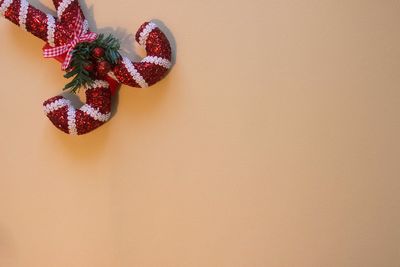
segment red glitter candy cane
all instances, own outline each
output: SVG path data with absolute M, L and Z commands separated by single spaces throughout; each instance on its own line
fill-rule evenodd
M 69 134 L 78 135 L 90 132 L 103 124 L 111 118 L 111 98 L 118 88 L 120 83 L 135 87 L 145 88 L 154 84 L 163 78 L 171 67 L 171 49 L 169 41 L 161 30 L 153 22 L 145 22 L 136 33 L 135 39 L 147 51 L 147 56 L 139 62 L 133 62 L 122 56 L 110 72 L 104 77 L 96 79 L 91 85 L 86 88 L 86 102 L 80 109 L 75 109 L 70 101 L 61 96 L 57 96 L 46 100 L 43 104 L 46 115 L 57 128 Z M 68 50 L 65 54 L 52 56 L 65 65 L 67 56 L 80 41 L 92 41 L 95 34 L 88 29 L 88 24 L 80 7 L 78 0 L 53 0 L 57 13 L 58 19 L 31 6 L 27 0 L 0 0 L 0 15 L 46 42 L 44 49 L 46 55 L 56 52 L 58 48 Z M 83 24 L 80 32 L 81 36 L 76 36 L 78 19 L 82 19 Z

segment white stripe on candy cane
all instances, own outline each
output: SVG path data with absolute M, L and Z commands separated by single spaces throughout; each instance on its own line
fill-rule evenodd
M 60 4 L 57 10 L 57 14 L 60 19 L 62 15 L 67 8 L 73 1 L 74 0 L 63 0 Z
M 159 57 L 155 56 L 148 56 L 144 58 L 143 59 L 141 62 L 146 63 L 150 63 L 161 66 L 167 69 L 170 69 L 172 64 L 171 63 L 169 60 Z
M 94 119 L 98 121 L 105 122 L 109 120 L 111 116 L 111 113 L 104 114 L 99 111 L 99 110 L 94 108 L 88 104 L 84 104 L 80 109 L 80 110 Z
M 143 30 L 139 35 L 139 43 L 142 47 L 146 48 L 146 43 L 149 35 L 153 30 L 157 28 L 157 25 L 154 23 L 151 22 L 147 24 Z
M 50 113 L 66 106 L 72 105 L 70 101 L 63 98 L 61 99 L 55 100 L 55 101 L 50 103 L 45 106 L 44 107 L 44 111 L 46 115 Z
M 1 6 L 0 7 L 0 15 L 3 16 L 4 16 L 5 12 L 6 12 L 13 2 L 15 0 L 5 0 Z
M 47 15 L 47 38 L 48 44 L 52 47 L 56 46 L 55 45 L 54 34 L 55 36 L 55 27 L 56 27 L 55 23 L 55 19 L 52 15 L 48 14 Z
M 76 124 L 76 112 L 75 108 L 71 105 L 69 105 L 68 108 L 67 116 L 68 120 L 68 126 L 69 134 L 73 135 L 77 135 L 78 134 Z
M 29 3 L 28 4 L 27 0 L 21 0 L 20 3 L 19 20 L 19 25 L 22 29 L 26 31 L 26 21 L 28 13 Z
M 145 80 L 141 75 L 136 69 L 130 60 L 126 57 L 123 58 L 123 63 L 131 76 L 135 81 L 141 88 L 147 88 L 148 86 L 147 82 Z

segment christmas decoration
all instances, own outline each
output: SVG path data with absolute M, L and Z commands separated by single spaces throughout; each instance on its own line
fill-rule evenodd
M 105 52 L 105 50 L 101 47 L 95 47 L 92 52 L 92 56 L 96 58 L 100 58 L 104 56 Z
M 64 89 L 74 93 L 81 88 L 85 89 L 86 103 L 77 110 L 69 100 L 60 95 L 49 99 L 43 103 L 45 114 L 56 127 L 68 134 L 77 135 L 88 133 L 102 125 L 111 118 L 111 100 L 121 84 L 136 87 L 145 88 L 154 84 L 162 79 L 171 67 L 171 49 L 169 41 L 161 30 L 152 22 L 146 22 L 140 26 L 135 36 L 136 41 L 146 50 L 147 56 L 139 62 L 133 62 L 119 53 L 120 45 L 118 40 L 111 35 L 96 34 L 90 31 L 88 24 L 80 7 L 78 0 L 53 0 L 57 13 L 57 18 L 43 12 L 34 7 L 26 0 L 0 0 L 0 15 L 27 31 L 46 42 L 43 51 L 44 57 L 57 59 L 62 64 L 62 68 L 66 73 L 63 77 L 73 79 L 66 84 Z
M 98 61 L 97 68 L 97 72 L 98 76 L 103 77 L 111 70 L 111 64 L 106 61 L 100 61 L 99 63 Z

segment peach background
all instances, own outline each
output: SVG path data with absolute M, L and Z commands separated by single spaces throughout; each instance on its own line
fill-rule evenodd
M 133 35 L 143 21 L 154 18 L 162 22 L 177 52 L 176 64 L 168 77 L 151 89 L 141 90 L 124 87 L 120 90 L 117 114 L 108 124 L 90 135 L 74 138 L 57 131 L 42 113 L 41 101 L 59 93 L 65 82 L 58 63 L 41 58 L 41 42 L 4 20 L 0 20 L 1 123 L 0 130 L 0 267 L 11 267 L 290 267 L 400 267 L 400 89 L 400 2 L 396 0 L 302 1 L 257 0 L 237 2 L 227 1 L 162 1 L 90 0 L 83 4 L 91 22 L 101 32 L 111 31 L 121 38 L 129 56 L 134 54 Z M 51 9 L 50 0 L 35 2 L 42 9 Z

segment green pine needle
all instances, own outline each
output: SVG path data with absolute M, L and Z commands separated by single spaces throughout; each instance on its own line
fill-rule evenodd
M 91 54 L 94 48 L 99 47 L 103 48 L 105 52 L 103 59 L 107 61 L 113 65 L 117 64 L 121 57 L 119 52 L 120 46 L 119 40 L 112 35 L 104 36 L 104 34 L 99 34 L 97 39 L 90 43 L 86 43 L 88 42 L 78 44 L 73 51 L 73 55 L 70 66 L 65 75 L 63 76 L 68 79 L 72 77 L 72 81 L 71 81 L 65 85 L 64 90 L 71 89 L 71 92 L 76 93 L 81 87 L 85 87 L 90 86 L 93 82 L 89 72 L 85 68 L 86 65 L 91 63 L 93 59 Z

